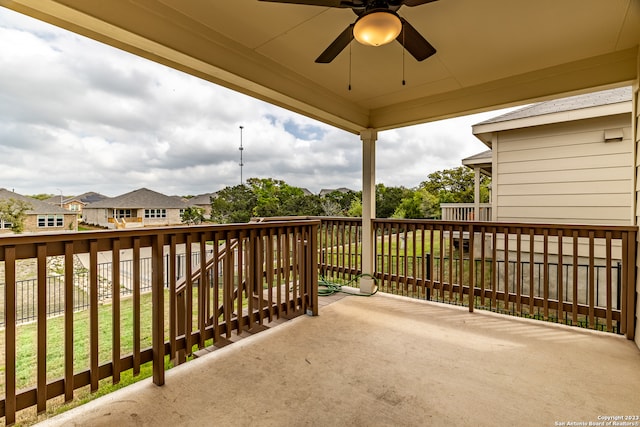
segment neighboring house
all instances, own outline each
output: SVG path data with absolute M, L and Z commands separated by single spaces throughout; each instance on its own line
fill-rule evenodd
M 68 198 L 63 201 L 63 207 L 68 210 L 82 214 L 84 207 L 90 204 L 107 198 L 107 196 L 94 192 L 88 192 L 77 196 Z
M 179 198 L 165 195 L 145 188 L 143 188 L 112 198 L 107 198 L 90 204 L 84 207 L 83 213 L 84 221 L 89 224 L 111 228 L 125 228 L 151 226 L 164 226 L 181 224 L 181 213 L 190 205 Z
M 77 231 L 77 215 L 58 206 L 4 189 L 0 187 L 0 200 L 7 200 L 11 199 L 24 201 L 32 208 L 26 211 L 27 216 L 24 225 L 24 233 L 48 232 L 53 231 L 59 232 L 64 231 Z M 12 224 L 0 219 L 0 234 L 12 233 Z
M 81 215 L 85 205 L 99 201 L 108 197 L 95 192 L 88 192 L 77 196 L 68 197 L 58 196 L 54 196 L 45 200 L 48 203 L 63 207 L 65 209 Z
M 634 153 L 631 128 L 632 118 L 631 88 L 626 87 L 538 103 L 474 125 L 473 134 L 488 146 L 491 150 L 463 160 L 463 164 L 492 176 L 492 221 L 551 223 L 560 224 L 580 223 L 585 224 L 634 225 Z
M 319 196 L 325 196 L 335 191 L 341 192 L 342 193 L 346 193 L 354 191 L 344 187 L 340 187 L 342 188 L 332 189 L 321 189 L 319 193 Z
M 491 175 L 491 220 L 503 222 L 562 224 L 634 225 L 634 151 L 631 128 L 632 118 L 631 89 L 626 87 L 538 103 L 474 125 L 472 133 L 490 148 L 490 155 L 486 152 L 464 159 L 462 164 Z M 604 249 L 600 242 L 596 242 L 596 258 L 604 259 Z M 557 240 L 549 238 L 550 253 L 556 252 Z M 542 241 L 536 240 L 536 253 L 543 254 Z M 620 247 L 613 246 L 613 258 L 620 258 Z M 585 257 L 589 249 L 580 247 L 580 255 Z M 498 240 L 498 249 L 503 244 Z M 564 245 L 570 245 L 568 238 Z
M 209 193 L 201 194 L 187 200 L 188 205 L 198 207 L 203 209 L 203 213 L 205 218 L 210 218 L 211 214 L 211 200 L 217 197 L 217 193 L 213 193 Z

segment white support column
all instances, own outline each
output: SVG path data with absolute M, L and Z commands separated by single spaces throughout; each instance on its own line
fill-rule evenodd
M 377 131 L 373 129 L 365 129 L 360 134 L 362 142 L 362 243 L 361 252 L 362 250 L 362 273 L 373 275 L 374 271 L 375 238 L 372 220 L 376 217 L 375 198 L 375 145 L 377 138 Z M 361 293 L 372 293 L 375 289 L 374 281 L 369 277 L 362 277 L 360 281 L 360 289 Z
M 481 219 L 480 214 L 480 187 L 481 169 L 478 165 L 474 169 L 474 215 L 473 220 L 478 221 Z

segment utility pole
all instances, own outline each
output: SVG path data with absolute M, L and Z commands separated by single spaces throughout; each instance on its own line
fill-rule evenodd
M 240 153 L 240 164 L 239 162 L 240 170 L 240 183 L 242 186 L 244 182 L 243 179 L 243 169 L 242 169 L 244 165 L 243 162 L 243 152 L 242 137 L 243 125 L 239 126 L 240 130 L 240 145 L 239 149 Z

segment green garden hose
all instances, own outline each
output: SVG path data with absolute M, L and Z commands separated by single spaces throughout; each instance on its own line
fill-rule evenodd
M 377 293 L 378 289 L 378 282 L 377 278 L 369 274 L 360 274 L 345 284 L 341 285 L 334 283 L 330 282 L 323 276 L 319 277 L 318 288 L 318 296 L 329 296 L 341 292 L 351 295 L 360 296 L 371 296 Z M 370 293 L 361 293 L 357 294 L 352 292 L 347 292 L 342 290 L 342 286 L 348 286 L 362 277 L 368 277 L 372 278 L 375 284 L 375 288 L 374 292 Z

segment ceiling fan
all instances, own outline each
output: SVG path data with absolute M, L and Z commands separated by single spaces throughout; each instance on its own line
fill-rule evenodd
M 411 7 L 418 6 L 438 0 L 259 0 L 263 1 L 340 8 L 350 8 L 358 17 L 355 22 L 349 25 L 320 55 L 314 62 L 319 63 L 330 63 L 354 38 L 362 44 L 373 46 L 380 46 L 392 42 L 395 38 L 417 61 L 422 61 L 436 53 L 436 49 L 408 22 L 396 13 L 404 5 Z

